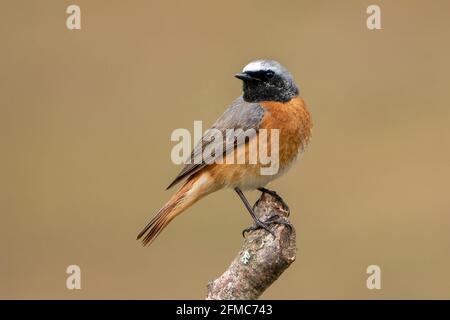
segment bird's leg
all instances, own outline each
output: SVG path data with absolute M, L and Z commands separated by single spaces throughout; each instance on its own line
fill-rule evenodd
M 273 197 L 282 204 L 282 205 L 287 212 L 289 217 L 290 213 L 290 209 L 286 202 L 282 199 L 282 197 L 275 192 L 275 191 L 267 189 L 263 187 L 259 188 L 258 189 L 258 190 L 264 193 L 270 194 Z
M 254 220 L 255 226 L 248 228 L 243 230 L 242 234 L 245 236 L 245 233 L 249 231 L 256 230 L 261 228 L 265 230 L 271 234 L 275 237 L 275 235 L 273 231 L 271 231 L 269 227 L 272 222 L 266 222 L 259 220 L 253 210 L 248 201 L 243 193 L 240 188 L 236 188 L 234 189 L 239 196 L 243 202 L 245 206 Z

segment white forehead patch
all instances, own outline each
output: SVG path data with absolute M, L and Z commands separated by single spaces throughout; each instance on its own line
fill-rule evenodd
M 253 72 L 258 71 L 272 69 L 263 61 L 254 61 L 246 65 L 242 71 L 243 72 Z

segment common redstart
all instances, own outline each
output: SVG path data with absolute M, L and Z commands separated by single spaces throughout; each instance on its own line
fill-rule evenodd
M 200 199 L 213 192 L 226 188 L 233 188 L 238 195 L 253 218 L 255 225 L 251 229 L 262 228 L 270 232 L 269 225 L 273 223 L 282 223 L 274 221 L 262 221 L 257 218 L 252 207 L 241 190 L 257 189 L 264 193 L 268 193 L 276 198 L 289 210 L 286 204 L 276 192 L 265 188 L 268 183 L 286 172 L 306 146 L 311 136 L 312 124 L 311 117 L 303 100 L 299 95 L 299 90 L 291 74 L 278 62 L 271 60 L 256 60 L 245 66 L 242 71 L 234 76 L 243 81 L 243 95 L 236 99 L 203 136 L 192 151 L 189 161 L 167 189 L 182 181 L 182 186 L 158 212 L 138 236 L 137 240 L 142 238 L 143 245 L 150 244 L 174 218 Z M 222 159 L 229 154 L 244 155 L 247 160 L 252 150 L 260 150 L 259 147 L 264 146 L 269 149 L 270 153 L 274 152 L 273 129 L 278 132 L 277 150 L 278 156 L 276 166 L 278 170 L 272 174 L 262 174 L 262 169 L 265 165 L 262 161 L 238 163 L 234 161 L 210 161 Z M 196 161 L 206 147 L 215 150 L 224 150 L 205 159 L 201 157 L 200 161 Z M 222 132 L 224 140 L 211 139 L 211 131 Z M 230 129 L 237 130 L 230 145 L 228 137 Z M 242 135 L 251 129 L 257 134 L 242 139 Z M 269 132 L 266 139 L 259 139 L 263 130 Z M 223 149 L 216 149 L 217 144 L 226 145 Z

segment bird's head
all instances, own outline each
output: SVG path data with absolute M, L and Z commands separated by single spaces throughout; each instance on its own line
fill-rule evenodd
M 255 60 L 246 65 L 242 71 L 234 76 L 243 81 L 243 97 L 245 101 L 250 102 L 270 101 L 287 102 L 300 93 L 291 74 L 279 62 L 272 60 Z

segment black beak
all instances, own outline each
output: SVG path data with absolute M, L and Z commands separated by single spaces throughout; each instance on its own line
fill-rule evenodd
M 259 81 L 261 80 L 257 78 L 252 76 L 249 74 L 245 72 L 241 72 L 243 73 L 239 73 L 235 74 L 235 77 L 239 79 L 244 81 L 255 80 Z

